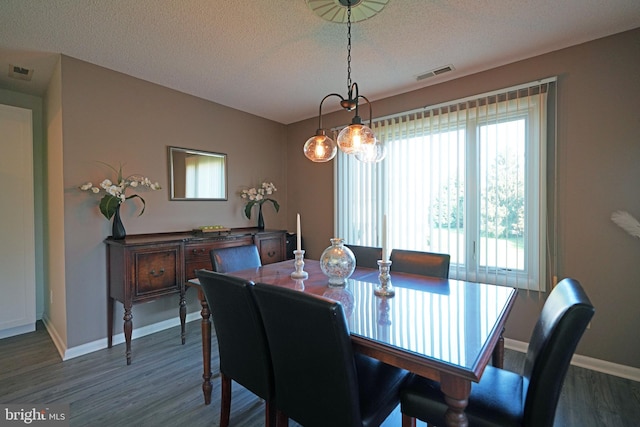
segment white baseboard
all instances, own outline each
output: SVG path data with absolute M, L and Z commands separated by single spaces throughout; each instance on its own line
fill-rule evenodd
M 53 324 L 46 315 L 43 315 L 42 318 L 43 323 L 53 342 L 53 343 L 57 350 L 60 356 L 63 357 L 66 347 L 65 340 L 63 340 Z
M 507 338 L 504 338 L 504 344 L 505 348 L 523 353 L 526 353 L 528 350 L 528 343 Z
M 585 356 L 577 354 L 574 355 L 571 362 L 572 365 L 611 375 L 640 382 L 640 368 L 631 367 Z M 524 353 L 526 353 L 528 348 L 528 343 L 506 338 L 505 339 L 505 348 Z
M 50 323 L 43 316 L 43 321 L 63 361 L 84 355 L 96 351 L 107 348 L 108 342 L 107 337 L 67 349 L 66 346 Z M 132 331 L 132 340 L 180 325 L 180 318 L 173 318 L 167 320 L 138 328 Z M 124 332 L 113 336 L 112 344 L 117 345 L 125 342 Z M 194 320 L 201 319 L 200 311 L 187 314 L 186 318 L 186 322 L 190 322 Z
M 35 322 L 29 324 L 15 327 L 8 328 L 0 330 L 0 339 L 2 339 L 35 331 Z

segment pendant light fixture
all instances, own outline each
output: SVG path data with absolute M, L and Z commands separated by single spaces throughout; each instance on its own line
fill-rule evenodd
M 319 107 L 318 128 L 315 135 L 308 139 L 304 146 L 304 155 L 313 162 L 326 162 L 332 160 L 337 153 L 338 146 L 345 154 L 353 154 L 359 160 L 365 162 L 379 162 L 386 156 L 385 146 L 375 136 L 372 130 L 362 122 L 359 112 L 359 99 L 364 99 L 369 107 L 369 125 L 372 121 L 372 110 L 370 102 L 364 95 L 360 95 L 357 83 L 351 81 L 351 13 L 352 3 L 359 0 L 335 0 L 333 1 L 347 7 L 347 33 L 348 37 L 347 50 L 347 98 L 335 93 L 328 94 L 322 99 Z M 337 145 L 327 134 L 327 130 L 322 127 L 322 105 L 326 99 L 334 96 L 340 98 L 340 106 L 346 110 L 355 112 L 351 124 L 341 130 L 337 138 Z M 363 1 L 358 1 L 358 5 Z

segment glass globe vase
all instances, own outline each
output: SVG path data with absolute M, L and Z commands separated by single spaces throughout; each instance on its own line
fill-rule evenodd
M 324 250 L 320 258 L 320 266 L 322 271 L 329 279 L 329 286 L 343 286 L 345 283 L 345 279 L 349 278 L 353 273 L 355 269 L 356 263 L 355 257 L 353 253 L 349 248 L 344 246 L 344 239 L 340 238 L 330 238 L 331 246 Z

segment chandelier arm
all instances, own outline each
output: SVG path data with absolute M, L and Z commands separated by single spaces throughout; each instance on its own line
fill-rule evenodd
M 349 100 L 355 104 L 355 116 L 359 115 L 358 110 L 359 112 L 358 98 L 360 97 L 357 82 L 353 82 L 350 87 L 348 94 Z M 354 93 L 355 91 L 355 95 L 354 97 Z
M 325 100 L 330 97 L 335 96 L 339 97 L 343 102 L 345 100 L 344 99 L 340 94 L 336 93 L 332 93 L 327 95 L 321 100 L 319 107 L 318 123 L 318 130 L 322 129 L 322 106 Z
M 358 95 L 359 98 L 361 98 L 365 99 L 369 107 L 369 127 L 372 128 L 372 110 L 371 103 L 366 96 L 362 95 Z M 357 104 L 356 102 L 356 110 L 357 108 L 358 102 Z

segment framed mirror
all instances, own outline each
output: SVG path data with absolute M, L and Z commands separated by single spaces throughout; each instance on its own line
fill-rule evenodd
M 168 155 L 170 186 L 170 200 L 227 200 L 227 158 L 226 154 L 168 146 Z

